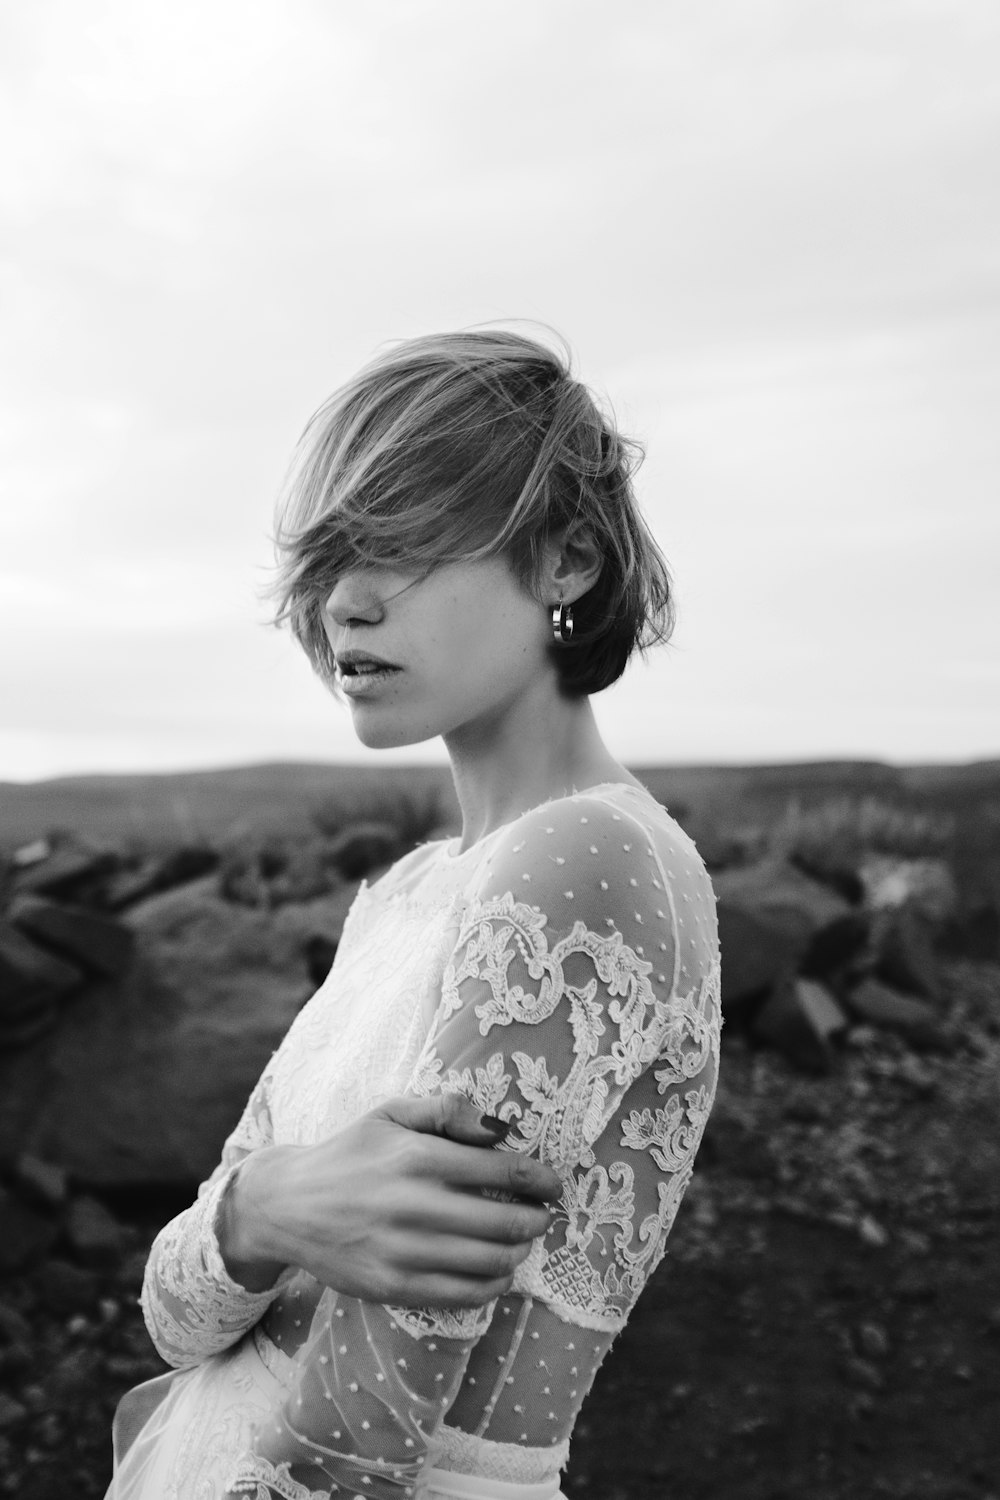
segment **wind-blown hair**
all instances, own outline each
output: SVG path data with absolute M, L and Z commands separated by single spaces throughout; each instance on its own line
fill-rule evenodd
M 570 358 L 514 332 L 476 330 L 410 339 L 382 352 L 319 407 L 299 440 L 279 499 L 275 538 L 277 566 L 273 587 L 277 623 L 287 621 L 318 674 L 332 687 L 335 668 L 321 613 L 339 575 L 358 567 L 382 567 L 420 576 L 442 564 L 505 554 L 516 577 L 536 598 L 545 542 L 572 527 L 588 532 L 602 557 L 600 577 L 575 604 L 572 644 L 552 647 L 562 693 L 573 698 L 601 690 L 620 677 L 632 653 L 669 637 L 675 620 L 668 567 L 638 510 L 631 481 L 643 453 L 638 444 L 624 437 L 570 370 Z

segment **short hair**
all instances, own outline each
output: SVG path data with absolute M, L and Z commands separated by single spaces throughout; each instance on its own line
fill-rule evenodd
M 278 503 L 276 531 L 275 621 L 288 622 L 317 672 L 332 688 L 336 669 L 321 613 L 338 577 L 354 567 L 376 566 L 421 575 L 444 563 L 505 555 L 519 580 L 536 598 L 545 542 L 572 526 L 588 531 L 603 561 L 592 589 L 574 603 L 572 641 L 551 647 L 562 694 L 575 698 L 599 691 L 618 680 L 633 652 L 669 638 L 675 618 L 669 569 L 638 508 L 632 478 L 643 456 L 640 444 L 622 434 L 588 389 L 574 378 L 568 349 L 560 353 L 519 333 L 478 329 L 407 339 L 382 352 L 329 398 L 311 418 L 297 446 Z

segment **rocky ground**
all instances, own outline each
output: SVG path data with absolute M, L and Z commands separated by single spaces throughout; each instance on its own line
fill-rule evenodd
M 577 1428 L 565 1492 L 609 1500 L 868 1500 L 1000 1500 L 1000 1289 L 996 1274 L 996 1224 L 1000 1190 L 1000 964 L 954 959 L 943 966 L 945 1025 L 919 1048 L 896 1033 L 855 1026 L 839 1041 L 832 1070 L 806 1078 L 777 1052 L 759 1050 L 738 1030 L 725 1039 L 723 1082 L 695 1180 L 658 1273 L 598 1377 Z M 43 1260 L 0 1281 L 0 1492 L 28 1500 L 85 1500 L 102 1494 L 110 1476 L 110 1416 L 122 1391 L 163 1368 L 148 1344 L 136 1303 L 146 1244 L 177 1204 L 114 1201 L 111 1219 L 89 1198 L 62 1227 Z

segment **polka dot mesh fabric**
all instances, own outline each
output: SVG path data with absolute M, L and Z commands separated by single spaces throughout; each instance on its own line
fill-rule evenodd
M 303 1500 L 316 1494 L 417 1495 L 428 1466 L 528 1482 L 549 1478 L 565 1464 L 573 1424 L 601 1361 L 660 1259 L 687 1184 L 715 1092 L 720 1030 L 718 937 L 711 885 L 693 843 L 646 791 L 617 783 L 545 804 L 460 854 L 453 843 L 425 845 L 358 897 L 329 980 L 289 1031 L 197 1203 L 162 1232 L 151 1253 L 143 1299 L 151 1333 L 166 1360 L 181 1367 L 212 1358 L 256 1327 L 256 1348 L 282 1366 L 281 1393 L 267 1419 L 242 1432 L 225 1459 L 231 1492 Z M 381 1306 L 342 1296 L 292 1268 L 269 1293 L 253 1296 L 228 1279 L 212 1230 L 219 1196 L 245 1154 L 268 1141 L 314 1141 L 394 1091 L 423 1095 L 456 1090 L 513 1126 L 503 1149 L 539 1156 L 558 1172 L 564 1187 L 552 1227 L 518 1269 L 511 1292 L 486 1308 L 459 1310 Z

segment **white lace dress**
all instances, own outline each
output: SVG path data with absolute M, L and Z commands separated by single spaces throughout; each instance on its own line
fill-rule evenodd
M 193 1205 L 164 1228 L 152 1247 L 142 1298 L 150 1334 L 173 1371 L 125 1397 L 119 1416 L 113 1500 L 217 1500 L 221 1497 L 469 1497 L 544 1500 L 557 1496 L 574 1421 L 604 1356 L 658 1262 L 687 1183 L 716 1087 L 720 1026 L 718 942 L 713 890 L 693 843 L 648 793 L 617 782 L 542 805 L 459 854 L 457 843 L 425 844 L 356 896 L 330 977 L 300 1013 L 264 1072 L 214 1171 Z M 516 1123 L 504 1147 L 541 1157 L 565 1185 L 554 1224 L 517 1271 L 511 1292 L 482 1309 L 411 1310 L 344 1297 L 291 1267 L 267 1293 L 250 1294 L 227 1276 L 213 1231 L 220 1199 L 245 1156 L 268 1143 L 314 1143 L 394 1094 L 460 1090 L 482 1110 Z

